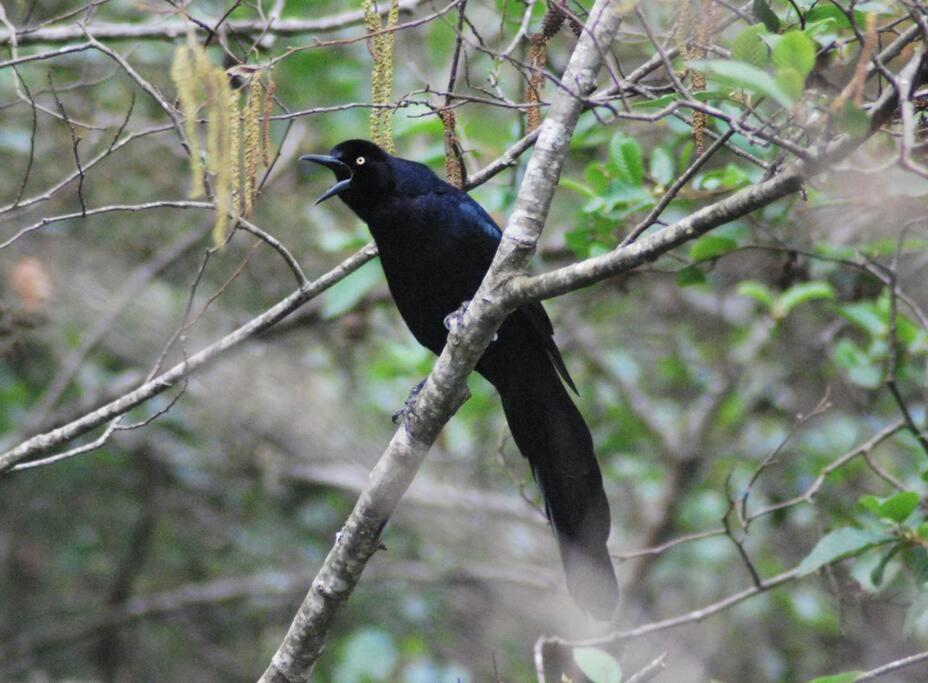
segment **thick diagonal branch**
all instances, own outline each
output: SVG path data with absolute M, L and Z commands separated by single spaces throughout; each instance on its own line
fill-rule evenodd
M 610 45 L 620 22 L 608 0 L 598 0 L 591 13 L 588 25 L 571 58 L 560 89 L 541 128 L 502 241 L 490 269 L 463 316 L 463 324 L 450 333 L 447 344 L 421 390 L 416 405 L 372 471 L 369 482 L 315 578 L 284 639 L 259 683 L 293 683 L 305 681 L 324 647 L 335 615 L 351 594 L 370 558 L 380 546 L 380 535 L 436 437 L 464 399 L 464 383 L 503 320 L 518 305 L 530 299 L 549 296 L 580 287 L 654 259 L 683 242 L 798 190 L 805 179 L 856 149 L 864 139 L 841 139 L 821 149 L 810 162 L 798 163 L 771 179 L 700 211 L 677 224 L 598 259 L 592 259 L 531 280 L 523 275 L 543 228 L 576 122 L 583 108 L 583 98 L 592 91 L 601 62 L 600 46 Z M 872 108 L 871 133 L 896 109 L 894 95 L 888 92 Z M 792 577 L 788 574 L 769 580 L 770 585 Z
M 324 648 L 333 619 L 355 588 L 367 563 L 380 545 L 380 534 L 442 427 L 459 407 L 465 390 L 465 381 L 509 310 L 492 295 L 498 284 L 525 268 L 543 227 L 576 122 L 583 108 L 583 97 L 592 91 L 603 59 L 599 46 L 611 44 L 620 21 L 611 0 L 597 0 L 583 35 L 573 53 L 563 78 L 563 84 L 542 126 L 499 251 L 468 311 L 460 334 L 453 333 L 418 397 L 416 408 L 395 435 L 372 472 L 369 484 L 359 499 L 297 613 L 284 640 L 261 679 L 263 683 L 292 683 L 304 681 Z

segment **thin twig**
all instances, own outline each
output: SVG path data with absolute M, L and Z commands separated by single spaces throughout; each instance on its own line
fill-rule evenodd
M 308 19 L 278 19 L 270 29 L 264 19 L 226 21 L 226 27 L 231 34 L 250 35 L 266 32 L 281 36 L 287 36 L 314 33 L 330 33 L 364 22 L 363 11 L 356 10 L 324 17 Z M 96 23 L 93 28 L 96 38 L 111 40 L 169 40 L 185 37 L 191 24 L 182 18 L 163 22 L 139 23 Z M 15 32 L 19 45 L 64 43 L 82 37 L 80 26 L 66 25 L 37 29 L 22 29 Z M 400 0 L 401 13 L 409 13 L 426 0 Z M 10 42 L 10 31 L 0 32 L 0 46 Z M 390 3 L 381 3 L 379 13 L 387 13 Z M 200 29 L 203 33 L 207 33 L 207 29 Z
M 175 385 L 191 373 L 203 367 L 245 340 L 262 332 L 357 269 L 376 255 L 375 246 L 369 244 L 322 276 L 302 287 L 275 305 L 229 334 L 144 384 L 97 409 L 61 427 L 33 437 L 0 455 L 0 474 L 28 458 L 43 454 L 108 422 Z

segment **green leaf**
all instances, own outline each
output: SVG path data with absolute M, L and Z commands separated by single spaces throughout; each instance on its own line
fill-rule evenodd
M 921 585 L 928 581 L 928 549 L 922 546 L 914 546 L 903 551 L 902 557 L 903 563 L 911 573 L 916 584 Z
M 862 674 L 864 672 L 858 671 L 850 671 L 848 672 L 818 677 L 810 680 L 806 683 L 852 683 L 858 679 Z
M 603 194 L 607 191 L 610 180 L 603 164 L 597 163 L 590 163 L 584 171 L 584 177 L 588 184 L 595 194 Z
M 838 27 L 846 29 L 851 29 L 852 25 L 846 14 L 837 7 L 830 3 L 819 3 L 805 14 L 806 25 L 819 21 L 828 20 L 833 20 Z
M 887 315 L 879 311 L 876 305 L 871 302 L 856 302 L 837 307 L 837 312 L 843 317 L 862 330 L 868 333 L 871 337 L 876 338 L 884 337 L 888 330 Z
M 874 586 L 879 586 L 882 582 L 886 567 L 896 554 L 901 550 L 903 546 L 897 543 L 892 546 L 883 554 L 871 573 L 871 581 Z
M 811 71 L 815 64 L 815 47 L 813 42 L 803 31 L 792 31 L 782 36 L 773 50 L 772 58 L 775 65 L 780 69 L 791 69 L 796 71 L 803 80 Z
M 713 60 L 699 60 L 687 63 L 689 67 L 706 73 L 722 84 L 731 87 L 740 88 L 769 97 L 786 108 L 793 106 L 794 101 L 768 73 L 749 63 L 731 60 L 715 59 Z
M 562 178 L 559 183 L 559 186 L 573 191 L 583 196 L 588 199 L 591 199 L 597 196 L 597 193 L 591 188 L 577 181 L 567 178 Z
M 858 504 L 867 511 L 878 517 L 880 514 L 880 509 L 881 503 L 880 499 L 875 496 L 869 494 L 860 497 L 858 500 Z
M 750 26 L 741 31 L 731 44 L 731 57 L 735 60 L 751 64 L 758 67 L 764 66 L 768 60 L 768 48 L 760 36 L 760 32 L 764 30 L 763 25 Z
M 720 189 L 737 189 L 750 184 L 750 179 L 743 169 L 736 165 L 729 163 L 724 167 L 711 170 L 706 172 L 698 177 L 694 183 L 699 188 L 712 191 Z
M 650 160 L 650 174 L 655 181 L 661 185 L 666 187 L 671 183 L 674 177 L 675 165 L 673 157 L 665 147 L 656 147 L 652 153 Z
M 892 520 L 899 524 L 906 520 L 909 516 L 916 508 L 919 502 L 919 497 L 917 493 L 910 491 L 906 491 L 895 494 L 883 501 L 880 506 L 880 512 L 882 516 Z
M 717 235 L 704 235 L 691 246 L 689 255 L 690 259 L 697 262 L 715 258 L 730 252 L 737 248 L 737 242 L 733 239 Z
M 644 171 L 641 148 L 637 141 L 633 139 L 620 134 L 613 137 L 610 143 L 610 160 L 612 168 L 622 180 L 636 187 L 644 184 Z
M 844 370 L 851 381 L 861 386 L 872 389 L 879 387 L 882 382 L 883 368 L 872 361 L 869 355 L 850 339 L 842 339 L 834 348 L 832 352 L 833 361 Z
M 784 318 L 795 308 L 799 305 L 813 300 L 826 299 L 833 299 L 836 293 L 830 283 L 823 281 L 809 281 L 795 284 L 778 296 L 772 307 L 772 316 L 778 320 Z
M 752 9 L 755 18 L 759 21 L 763 23 L 768 30 L 775 33 L 780 29 L 780 21 L 778 17 L 772 10 L 766 0 L 753 0 Z
M 922 329 L 918 329 L 908 344 L 910 354 L 915 355 L 922 355 L 928 353 L 928 331 Z
M 687 168 L 689 165 L 695 151 L 695 144 L 692 139 L 688 139 L 683 145 L 678 154 L 678 164 L 679 168 Z
M 366 295 L 383 282 L 383 272 L 378 262 L 369 262 L 361 267 L 353 274 L 337 283 L 324 293 L 322 315 L 325 320 L 337 317 L 347 312 L 356 306 Z
M 594 683 L 621 683 L 623 675 L 621 668 L 616 659 L 606 652 L 597 648 L 582 647 L 574 649 L 573 654 L 576 663 L 586 677 Z
M 566 246 L 579 258 L 587 258 L 592 255 L 598 243 L 594 229 L 587 227 L 580 227 L 573 230 L 567 231 L 564 236 Z
M 777 71 L 775 78 L 777 83 L 785 93 L 795 100 L 797 100 L 801 97 L 804 90 L 805 82 L 805 77 L 800 74 L 797 70 L 790 68 L 782 68 Z
M 689 266 L 678 271 L 675 278 L 676 284 L 679 286 L 684 287 L 697 284 L 702 284 L 706 282 L 705 274 L 702 269 L 697 266 Z
M 893 541 L 894 537 L 889 535 L 850 527 L 844 527 L 836 530 L 824 536 L 807 556 L 803 559 L 798 567 L 798 573 L 800 577 L 810 574 L 825 566 L 844 559 L 858 555 L 870 549 L 884 544 Z
M 836 31 L 839 25 L 831 18 L 826 18 L 812 22 L 806 22 L 805 33 L 818 44 L 824 46 L 828 46 L 833 45 L 836 38 Z
M 737 286 L 736 293 L 739 295 L 754 299 L 769 308 L 773 303 L 773 294 L 769 288 L 762 283 L 748 280 L 749 281 L 743 281 Z

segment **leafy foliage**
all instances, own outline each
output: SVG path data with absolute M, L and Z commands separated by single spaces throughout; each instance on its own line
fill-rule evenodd
M 573 654 L 574 659 L 581 670 L 592 683 L 621 683 L 623 676 L 621 667 L 614 657 L 601 649 L 589 647 L 575 648 Z
M 546 304 L 594 436 L 617 528 L 610 543 L 627 588 L 624 619 L 660 621 L 715 603 L 753 585 L 742 554 L 719 524 L 725 516 L 759 577 L 803 575 L 675 631 L 666 679 L 686 681 L 692 659 L 717 680 L 847 681 L 871 665 L 870 652 L 921 648 L 928 635 L 928 530 L 925 452 L 905 427 L 864 453 L 853 450 L 902 417 L 890 376 L 916 425 L 924 430 L 926 372 L 924 178 L 886 161 L 899 143 L 900 121 L 892 120 L 856 157 L 792 195 L 685 244 L 634 272 Z M 168 393 L 125 417 L 139 429 L 119 431 L 101 450 L 3 479 L 0 500 L 0 641 L 23 647 L 24 657 L 0 656 L 5 679 L 254 680 L 275 647 L 393 428 L 390 417 L 434 362 L 398 322 L 378 264 L 372 262 L 272 329 L 193 378 L 175 404 Z M 254 3 L 238 4 L 205 52 L 214 74 L 211 96 L 228 87 L 220 61 L 229 49 L 257 79 L 230 93 L 222 120 L 204 84 L 170 76 L 175 40 L 104 41 L 181 110 L 189 156 L 161 106 L 104 55 L 91 50 L 22 62 L 16 70 L 42 109 L 23 101 L 9 67 L 0 87 L 4 107 L 2 203 L 39 196 L 75 172 L 75 148 L 84 170 L 47 199 L 1 213 L 0 241 L 34 221 L 95 207 L 185 197 L 190 184 L 250 168 L 251 182 L 218 203 L 251 202 L 252 220 L 289 248 L 310 278 L 318 276 L 370 239 L 364 227 L 335 202 L 310 207 L 330 176 L 297 171 L 292 158 L 371 131 L 438 172 L 445 166 L 447 126 L 434 109 L 450 111 L 469 175 L 495 161 L 524 135 L 526 81 L 546 82 L 543 100 L 551 100 L 576 38 L 564 29 L 548 38 L 544 71 L 525 72 L 529 44 L 518 41 L 506 60 L 496 57 L 522 29 L 524 3 L 468 2 L 456 96 L 447 106 L 443 92 L 457 42 L 456 7 L 423 3 L 408 19 L 422 23 L 393 32 L 401 18 L 389 13 L 331 34 L 283 35 L 239 32 L 234 22 L 263 20 Z M 859 63 L 858 36 L 874 15 L 883 49 L 909 26 L 900 4 L 755 0 L 744 18 L 713 4 L 717 28 L 700 60 L 671 56 L 673 75 L 692 87 L 695 69 L 708 81 L 688 94 L 706 110 L 706 146 L 738 124 L 725 145 L 705 158 L 697 155 L 691 109 L 662 66 L 633 89 L 582 115 L 537 256 L 540 271 L 612 251 L 639 227 L 643 238 L 776 173 L 824 137 L 869 132 L 872 95 L 892 87 L 870 75 L 861 99 L 837 100 Z M 446 429 L 334 629 L 315 674 L 321 681 L 535 681 L 531 649 L 539 634 L 579 635 L 583 620 L 563 598 L 554 546 L 537 509 L 535 483 L 509 440 L 493 387 L 474 376 L 469 400 Z M 227 247 L 204 262 L 205 236 L 152 274 L 152 262 L 168 245 L 201 228 L 196 212 L 162 209 L 65 219 L 28 234 L 0 256 L 0 440 L 13 443 L 76 351 L 83 360 L 41 425 L 49 429 L 138 385 L 180 331 L 163 364 L 177 363 L 291 293 L 294 279 L 277 254 L 239 230 L 216 233 Z M 628 640 L 616 656 L 597 648 L 564 649 L 562 664 L 598 682 L 626 680 L 655 640 Z M 530 151 L 472 193 L 502 226 Z M 628 38 L 610 46 L 626 79 L 632 68 L 658 56 L 637 16 L 628 16 Z M 332 0 L 286 0 L 279 20 L 304 20 L 362 9 Z M 58 0 L 5 8 L 15 26 L 36 27 L 74 8 Z M 641 7 L 657 36 L 689 36 L 672 2 Z M 151 11 L 104 2 L 88 23 L 146 24 Z M 213 27 L 228 7 L 210 1 L 187 6 L 191 18 Z M 88 632 L 86 624 L 122 604 L 137 611 Z M 534 3 L 527 33 L 538 32 L 552 3 Z M 49 75 L 76 132 L 76 144 L 49 90 Z M 112 312 L 115 321 L 85 350 L 97 322 Z M 128 135 L 137 136 L 93 166 L 88 162 Z M 22 37 L 20 57 L 47 51 Z M 885 65 L 897 73 L 912 47 Z M 118 654 L 112 677 L 101 650 Z M 924 130 L 924 112 L 915 107 L 916 133 Z M 485 104 L 501 92 L 506 106 Z

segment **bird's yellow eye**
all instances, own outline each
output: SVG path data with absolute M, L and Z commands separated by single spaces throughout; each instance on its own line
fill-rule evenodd
M 359 156 L 356 160 L 356 165 L 361 166 L 365 164 L 366 160 L 364 156 Z

